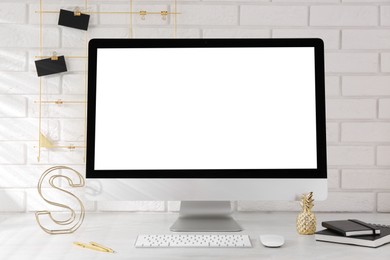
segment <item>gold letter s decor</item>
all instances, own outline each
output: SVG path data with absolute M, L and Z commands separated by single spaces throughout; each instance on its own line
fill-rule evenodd
M 84 219 L 85 215 L 85 209 L 81 200 L 76 196 L 72 193 L 68 191 L 61 188 L 54 184 L 54 180 L 58 178 L 62 178 L 66 179 L 70 187 L 78 188 L 84 186 L 85 184 L 83 176 L 77 171 L 69 167 L 65 166 L 56 166 L 48 169 L 42 174 L 39 180 L 38 185 L 38 192 L 43 199 L 43 200 L 52 205 L 66 209 L 70 211 L 70 217 L 65 220 L 58 220 L 53 217 L 51 212 L 47 210 L 37 211 L 35 214 L 38 225 L 48 234 L 67 234 L 72 233 L 78 229 L 81 225 Z M 67 170 L 71 171 L 77 175 L 79 182 L 75 184 L 72 179 L 66 176 L 60 174 L 52 175 L 48 181 L 51 187 L 67 194 L 68 194 L 77 200 L 80 206 L 80 214 L 78 217 L 74 209 L 67 205 L 52 201 L 48 199 L 43 196 L 42 191 L 42 184 L 45 179 L 48 175 L 50 173 L 59 170 Z M 40 215 L 48 215 L 53 222 L 58 225 L 67 226 L 59 229 L 49 229 L 43 226 L 40 220 Z

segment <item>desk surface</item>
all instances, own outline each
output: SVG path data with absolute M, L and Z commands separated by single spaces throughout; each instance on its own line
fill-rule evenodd
M 87 259 L 190 259 L 312 259 L 390 259 L 390 244 L 375 249 L 321 242 L 316 242 L 313 236 L 306 236 L 298 235 L 295 229 L 295 221 L 297 213 L 238 213 L 233 216 L 240 223 L 245 230 L 240 234 L 250 234 L 253 248 L 159 248 L 155 249 L 145 248 L 134 248 L 134 244 L 138 234 L 170 234 L 169 227 L 177 217 L 177 214 L 169 213 L 88 213 L 84 223 L 80 229 L 73 234 L 65 235 L 49 235 L 43 232 L 37 225 L 33 214 L 0 214 L 0 259 L 34 260 Z M 329 220 L 352 218 L 360 219 L 371 223 L 390 224 L 390 214 L 317 213 L 318 230 L 322 221 Z M 279 234 L 285 236 L 286 244 L 281 248 L 276 249 L 263 247 L 259 241 L 259 234 Z M 74 247 L 73 241 L 89 242 L 94 241 L 110 247 L 117 251 L 115 255 Z

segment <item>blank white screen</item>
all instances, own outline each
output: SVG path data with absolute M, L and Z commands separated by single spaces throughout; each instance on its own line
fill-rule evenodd
M 316 140 L 315 83 L 314 47 L 279 47 L 277 48 L 176 48 L 98 49 L 97 60 L 95 158 L 95 170 L 147 169 L 300 169 L 317 167 Z

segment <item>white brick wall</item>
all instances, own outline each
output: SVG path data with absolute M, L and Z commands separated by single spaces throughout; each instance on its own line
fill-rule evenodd
M 338 52 L 333 52 L 325 55 L 326 59 L 326 71 L 329 73 L 372 73 L 377 72 L 378 68 L 379 59 L 378 54 L 374 53 L 360 53 Z
M 390 53 L 382 53 L 381 56 L 381 71 L 384 72 L 390 72 Z
M 357 50 L 366 49 L 387 49 L 390 44 L 390 30 L 369 30 L 356 29 L 352 30 L 344 30 L 342 36 L 342 49 L 353 49 Z M 367 41 L 368 38 L 371 41 Z
M 375 151 L 374 147 L 370 146 L 362 146 L 358 145 L 354 146 L 341 145 L 337 146 L 329 145 L 328 148 L 328 165 L 333 167 L 336 166 L 349 166 L 353 167 L 366 166 L 374 166 L 375 160 Z
M 1 50 L 0 53 L 0 60 L 2 61 L 0 64 L 0 70 L 3 71 L 25 71 L 26 69 L 27 53 L 24 51 L 14 51 L 8 50 L 10 51 L 5 51 Z
M 388 159 L 390 155 L 390 146 L 378 146 L 377 149 L 377 165 L 382 166 L 390 166 L 390 162 Z
M 302 26 L 307 25 L 308 8 L 304 6 L 280 6 L 260 5 L 256 6 L 252 5 L 242 5 L 240 9 L 240 25 L 256 25 L 261 27 L 266 26 Z
M 390 142 L 390 122 L 365 122 L 363 123 L 343 123 L 342 126 L 341 140 L 345 142 Z
M 361 5 L 363 6 L 340 6 L 329 5 L 325 6 L 312 6 L 310 9 L 310 25 L 313 26 L 374 26 L 378 24 L 378 8 L 375 6 Z
M 372 119 L 376 118 L 376 101 L 372 99 L 331 99 L 329 98 L 326 103 L 327 107 L 327 118 L 330 119 Z
M 390 76 L 374 75 L 368 76 L 347 76 L 343 77 L 342 82 L 342 94 L 345 96 L 386 96 L 390 95 Z
M 384 0 L 210 0 L 178 0 L 177 36 L 185 38 L 272 37 L 320 37 L 325 41 L 326 57 L 327 130 L 330 195 L 328 201 L 316 203 L 315 209 L 319 211 L 339 211 L 390 212 L 390 26 L 390 0 Z M 59 149 L 49 150 L 42 149 L 41 162 L 37 163 L 38 107 L 34 102 L 38 97 L 38 81 L 34 64 L 35 56 L 39 54 L 39 15 L 35 12 L 39 7 L 38 0 L 5 0 L 0 2 L 0 212 L 22 212 L 48 208 L 37 196 L 35 186 L 41 173 L 50 166 L 62 164 L 69 165 L 84 173 L 84 151 L 80 149 L 72 151 Z M 83 145 L 84 135 L 84 105 L 43 105 L 42 132 L 55 142 L 79 145 Z M 44 55 L 49 55 L 55 50 L 61 55 L 85 55 L 85 32 L 56 26 L 58 15 L 45 13 L 43 35 Z M 69 72 L 60 76 L 50 76 L 42 79 L 44 99 L 84 100 L 84 59 L 67 60 Z M 129 37 L 130 15 L 91 15 L 88 37 Z M 170 16 L 165 22 L 158 16 L 147 16 L 145 20 L 133 14 L 133 37 L 160 38 L 173 36 L 173 20 Z M 179 202 L 141 202 L 87 203 L 88 211 L 177 211 Z M 297 202 L 251 202 L 243 201 L 234 204 L 234 208 L 241 211 L 274 210 L 289 211 L 300 210 Z M 98 0 L 89 3 L 88 11 L 115 11 L 129 10 L 128 1 Z M 172 1 L 134 1 L 134 11 L 143 9 L 151 11 L 172 10 Z M 45 10 L 70 9 L 85 5 L 83 0 L 43 0 Z M 55 199 L 58 195 L 45 186 L 51 198 Z
M 342 188 L 347 189 L 387 189 L 390 185 L 390 170 L 374 169 L 355 169 L 353 170 L 342 170 L 342 177 L 341 181 L 342 185 Z

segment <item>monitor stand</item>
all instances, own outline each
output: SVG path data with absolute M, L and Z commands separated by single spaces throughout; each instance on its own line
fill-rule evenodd
M 238 232 L 243 230 L 240 226 L 231 216 L 232 211 L 231 206 L 229 201 L 181 201 L 180 215 L 176 222 L 171 226 L 170 230 L 174 232 Z

